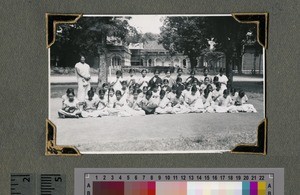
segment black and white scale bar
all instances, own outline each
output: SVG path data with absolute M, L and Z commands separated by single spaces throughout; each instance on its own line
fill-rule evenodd
M 21 174 L 13 173 L 15 174 L 11 174 L 11 195 L 17 195 L 15 194 L 26 195 L 33 195 L 37 194 L 35 192 L 36 187 L 35 182 L 36 184 L 35 175 L 33 174 Z
M 59 174 L 41 174 L 40 179 L 40 194 L 43 195 L 65 195 L 66 193 L 65 191 L 66 179 L 65 175 Z

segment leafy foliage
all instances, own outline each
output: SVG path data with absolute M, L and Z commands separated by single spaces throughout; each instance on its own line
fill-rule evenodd
M 55 44 L 51 48 L 51 56 L 59 56 L 61 63 L 67 66 L 74 65 L 74 61 L 78 60 L 80 55 L 94 56 L 98 56 L 98 51 L 106 47 L 106 40 L 107 36 L 111 36 L 116 37 L 125 42 L 127 35 L 137 30 L 133 27 L 128 24 L 129 17 L 83 17 L 75 24 L 62 24 L 58 26 L 58 30 L 56 34 L 56 40 Z
M 239 23 L 229 16 L 227 17 L 171 17 L 173 16 L 164 18 L 164 23 L 161 29 L 161 36 L 160 41 L 166 49 L 173 53 L 178 52 L 183 53 L 189 56 L 193 68 L 196 64 L 196 58 L 203 54 L 203 51 L 208 48 L 207 40 L 213 37 L 217 43 L 216 47 L 216 51 L 223 52 L 225 53 L 227 61 L 226 65 L 228 66 L 230 60 L 234 57 L 241 58 L 242 47 L 248 31 L 254 32 L 254 36 L 256 36 L 255 32 L 255 25 L 249 24 L 243 24 Z

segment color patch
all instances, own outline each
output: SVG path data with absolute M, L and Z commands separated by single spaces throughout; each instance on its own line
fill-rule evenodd
M 124 195 L 124 182 L 93 182 L 93 195 Z
M 266 195 L 266 182 L 258 182 L 258 195 Z
M 258 183 L 256 182 L 250 182 L 250 195 L 258 195 Z
M 124 195 L 155 195 L 155 182 L 125 182 L 124 189 L 125 192 Z
M 242 195 L 250 195 L 250 182 L 242 182 Z
M 187 195 L 187 182 L 157 182 L 156 185 L 156 195 Z

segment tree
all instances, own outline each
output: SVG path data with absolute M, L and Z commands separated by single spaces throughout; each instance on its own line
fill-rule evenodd
M 190 60 L 192 69 L 196 66 L 197 58 L 201 52 L 201 50 L 205 48 L 206 44 L 205 45 L 206 37 L 206 29 L 203 24 L 206 20 L 202 17 L 165 17 L 163 25 L 161 28 L 161 37 L 159 41 L 166 49 L 170 51 L 171 54 L 178 52 L 188 56 Z
M 191 62 L 191 68 L 196 67 L 196 59 L 206 47 L 208 49 L 207 40 L 213 38 L 217 42 L 216 51 L 224 52 L 226 57 L 226 74 L 230 79 L 232 75 L 232 61 L 237 57 L 241 62 L 243 42 L 245 39 L 248 31 L 256 32 L 255 30 L 256 26 L 253 24 L 242 24 L 235 21 L 233 17 L 227 16 L 229 17 L 166 17 L 162 28 L 161 29 L 161 37 L 160 41 L 166 49 L 167 49 L 171 52 L 178 52 L 183 53 L 189 57 Z M 230 85 L 232 80 L 231 79 L 229 83 Z
M 75 24 L 64 24 L 60 25 L 58 29 L 57 36 L 55 44 L 51 48 L 51 56 L 60 56 L 62 63 L 66 62 L 65 66 L 73 66 L 78 59 L 79 59 L 79 55 L 99 56 L 99 75 L 98 86 L 107 81 L 107 37 L 115 37 L 123 41 L 124 41 L 129 33 L 135 31 L 135 28 L 129 25 L 128 21 L 131 17 L 83 17 Z

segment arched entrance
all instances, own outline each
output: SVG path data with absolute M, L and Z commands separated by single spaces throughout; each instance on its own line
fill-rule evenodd
M 156 61 L 156 66 L 163 66 L 163 61 L 159 58 L 157 58 Z
M 111 65 L 114 66 L 121 66 L 122 60 L 120 56 L 114 56 L 111 61 Z

